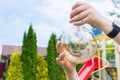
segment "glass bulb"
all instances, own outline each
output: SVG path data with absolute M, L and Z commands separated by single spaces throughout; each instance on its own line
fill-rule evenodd
M 62 43 L 62 47 L 65 53 L 67 58 L 71 61 L 78 64 L 79 63 L 83 63 L 91 59 L 94 55 L 96 51 L 97 47 L 97 46 L 94 35 L 83 25 L 82 26 L 76 27 L 77 26 L 71 27 L 73 28 L 69 30 L 64 33 L 61 38 Z

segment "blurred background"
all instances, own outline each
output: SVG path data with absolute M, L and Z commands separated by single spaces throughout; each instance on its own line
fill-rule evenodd
M 70 24 L 69 23 L 69 15 L 73 4 L 78 1 L 78 0 L 20 0 L 22 1 L 16 0 L 0 0 L 0 38 L 0 52 L 1 54 L 2 45 L 20 45 L 22 44 L 23 34 L 28 28 L 30 24 L 32 24 L 37 36 L 37 42 L 38 46 L 42 46 L 47 47 L 48 41 L 52 32 L 56 33 L 57 36 L 59 36 L 67 29 L 72 25 Z M 114 15 L 114 11 L 115 12 L 119 13 L 112 1 L 118 1 L 116 0 L 79 0 L 80 1 L 92 4 L 100 13 L 107 17 L 111 19 L 118 18 Z

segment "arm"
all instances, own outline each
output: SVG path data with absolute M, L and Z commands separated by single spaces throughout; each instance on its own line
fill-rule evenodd
M 60 54 L 58 58 L 56 58 L 57 62 L 61 65 L 64 70 L 67 80 L 79 80 L 79 79 L 76 69 L 76 65 L 73 63 L 69 61 L 65 58 L 65 56 L 64 52 Z
M 93 27 L 101 30 L 105 33 L 108 34 L 112 31 L 113 27 L 112 25 L 112 21 L 110 21 L 110 20 L 106 18 L 98 12 L 95 8 L 90 5 L 86 3 L 77 2 L 74 6 L 73 4 L 72 10 L 70 14 L 70 23 L 72 23 L 72 24 L 77 26 L 87 23 L 91 25 Z M 118 35 L 113 38 L 119 45 L 120 43 L 120 33 L 118 33 Z
M 70 72 L 65 69 L 64 69 L 66 76 L 67 80 L 80 80 L 77 73 L 76 68 L 75 68 L 71 70 L 73 71 L 71 72 Z
M 76 68 L 76 64 L 75 64 L 71 62 L 65 57 L 65 53 L 62 51 L 61 46 L 61 42 L 57 42 L 56 48 L 57 50 L 60 54 L 58 58 L 56 58 L 56 61 L 61 65 L 64 70 L 67 80 L 80 80 L 77 73 Z

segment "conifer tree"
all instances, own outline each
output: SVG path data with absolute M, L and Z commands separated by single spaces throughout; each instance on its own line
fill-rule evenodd
M 47 52 L 47 59 L 48 67 L 48 71 L 49 79 L 52 80 L 60 80 L 60 72 L 58 63 L 56 62 L 56 58 L 58 55 L 56 48 L 56 43 L 57 41 L 56 36 L 53 32 L 48 43 Z
M 13 53 L 10 58 L 10 64 L 7 71 L 8 77 L 7 75 L 6 80 L 24 80 L 22 72 L 22 62 L 20 60 L 20 56 L 18 52 L 17 51 Z
M 39 55 L 37 61 L 37 67 L 36 80 L 49 80 L 48 73 L 48 66 L 46 61 L 44 57 L 45 56 Z
M 23 67 L 24 80 L 35 80 L 36 78 L 36 74 L 35 76 L 36 72 L 37 60 L 37 46 L 36 41 L 37 43 L 36 39 L 36 35 L 32 28 L 32 25 L 30 25 L 27 35 L 26 32 L 24 34 L 22 48 L 21 60 L 23 63 L 22 67 Z

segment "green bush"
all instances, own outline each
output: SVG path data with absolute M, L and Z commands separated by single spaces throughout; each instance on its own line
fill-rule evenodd
M 115 56 L 114 51 L 116 50 L 112 49 L 109 49 L 111 50 L 106 50 L 107 58 L 110 59 L 115 59 Z M 106 46 L 106 48 L 115 48 L 114 44 L 112 43 L 107 43 Z
M 10 60 L 10 64 L 7 71 L 7 75 L 6 80 L 25 80 L 23 79 L 22 68 L 22 62 L 20 60 L 20 56 L 18 52 L 15 52 L 11 55 Z
M 47 63 L 42 55 L 40 55 L 39 57 L 38 55 L 37 62 L 37 67 L 36 80 L 49 80 L 48 75 L 48 67 Z

